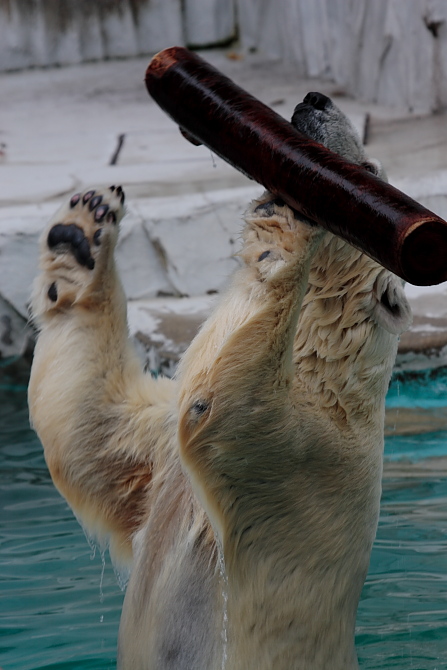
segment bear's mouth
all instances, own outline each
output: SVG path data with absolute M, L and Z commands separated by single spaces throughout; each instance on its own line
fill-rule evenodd
M 393 304 L 391 300 L 390 292 L 387 290 L 380 296 L 380 302 L 383 307 L 394 317 L 398 317 L 401 311 L 400 309 L 400 305 L 396 302 Z
M 374 321 L 388 332 L 395 335 L 399 335 L 410 327 L 412 320 L 411 310 L 404 292 L 403 285 L 400 279 L 386 271 L 384 271 L 379 274 L 374 285 L 373 292 L 374 305 L 372 315 Z

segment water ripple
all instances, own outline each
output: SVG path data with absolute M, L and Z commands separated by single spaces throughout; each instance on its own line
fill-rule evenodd
M 9 391 L 0 395 L 0 577 L 2 593 L 0 604 L 0 664 L 7 670 L 112 670 L 116 665 L 116 638 L 123 595 L 108 561 L 104 570 L 100 554 L 94 556 L 70 510 L 52 485 L 43 457 L 41 446 L 27 425 L 26 399 L 23 391 Z M 362 595 L 357 622 L 357 646 L 362 670 L 440 670 L 447 667 L 447 471 L 445 461 L 421 461 L 416 464 L 408 456 L 421 440 L 400 436 L 399 458 L 386 465 L 379 530 L 372 554 L 370 570 Z M 431 450 L 447 452 L 444 438 L 432 434 L 428 437 Z M 392 439 L 387 445 L 387 455 L 396 447 Z

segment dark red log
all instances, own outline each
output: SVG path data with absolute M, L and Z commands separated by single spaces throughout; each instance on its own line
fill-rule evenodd
M 249 94 L 197 55 L 182 47 L 171 47 L 154 56 L 146 71 L 146 84 L 150 94 L 160 106 L 181 128 L 188 139 L 204 145 L 307 217 L 344 239 L 408 282 L 418 285 L 431 285 L 447 280 L 447 223 L 402 192 L 377 178 L 364 169 L 349 163 L 299 132 L 288 122 L 271 109 Z

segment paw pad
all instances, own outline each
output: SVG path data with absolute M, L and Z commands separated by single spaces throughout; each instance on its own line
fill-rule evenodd
M 61 219 L 51 227 L 47 235 L 47 246 L 56 256 L 71 255 L 82 266 L 90 270 L 95 269 L 95 261 L 97 254 L 102 252 L 97 249 L 103 241 L 103 236 L 108 224 L 116 225 L 122 214 L 122 207 L 125 197 L 124 192 L 121 186 L 111 186 L 108 190 L 102 191 L 91 189 L 83 193 L 76 193 L 70 198 L 68 210 L 65 210 L 65 217 Z M 58 301 L 56 286 L 52 284 L 48 290 L 48 298 L 54 302 Z
M 97 230 L 96 230 L 93 236 L 93 240 L 95 245 L 98 246 L 100 245 L 100 238 L 102 233 L 102 229 L 101 228 Z
M 66 245 L 70 247 L 77 261 L 82 265 L 89 269 L 93 269 L 95 264 L 94 260 L 91 256 L 89 243 L 82 229 L 75 224 L 69 224 L 57 223 L 50 229 L 47 240 L 48 245 L 50 249 L 54 248 L 61 245 Z

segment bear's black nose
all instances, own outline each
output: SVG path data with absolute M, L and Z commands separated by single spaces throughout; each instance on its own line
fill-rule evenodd
M 304 97 L 303 103 L 310 105 L 318 110 L 324 110 L 331 101 L 329 97 L 321 93 L 317 92 L 310 92 Z

